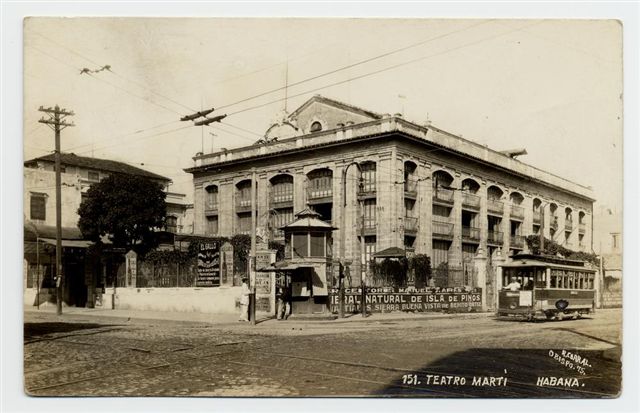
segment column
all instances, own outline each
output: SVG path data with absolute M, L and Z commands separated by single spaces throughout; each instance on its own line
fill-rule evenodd
M 376 250 L 379 251 L 394 246 L 395 234 L 397 230 L 397 216 L 394 215 L 395 205 L 394 207 L 395 197 L 393 174 L 394 164 L 392 154 L 387 153 L 380 156 L 376 166 Z
M 342 174 L 346 164 L 343 162 L 332 169 L 333 174 L 332 181 L 332 201 L 333 205 L 332 214 L 332 222 L 333 226 L 339 228 L 332 233 L 333 240 L 333 249 L 334 259 L 336 258 L 340 259 L 345 258 L 340 256 L 342 237 L 343 232 L 346 229 L 341 227 L 341 219 L 343 214 L 342 181 Z
M 511 233 L 511 202 L 508 190 L 506 190 L 502 200 L 504 204 L 503 215 L 501 226 L 503 234 L 503 245 L 502 250 L 504 259 L 508 261 L 511 254 L 510 250 L 511 240 L 510 231 Z
M 418 179 L 417 188 L 417 197 L 416 204 L 418 220 L 418 231 L 416 239 L 416 254 L 425 254 L 432 258 L 432 198 L 433 194 L 431 174 L 431 165 L 425 162 L 418 163 L 416 174 Z
M 453 172 L 454 179 L 451 184 L 451 187 L 456 189 L 453 191 L 454 203 L 451 210 L 450 221 L 453 225 L 453 237 L 451 246 L 449 250 L 448 258 L 449 264 L 452 267 L 462 268 L 462 243 L 461 239 L 462 227 L 461 217 L 462 209 L 461 207 L 462 203 L 462 195 L 461 191 L 457 189 L 461 188 L 460 172 Z
M 194 223 L 194 234 L 205 234 L 205 216 L 204 214 L 205 204 L 204 190 L 202 182 L 194 185 L 194 217 L 193 215 Z
M 305 175 L 302 167 L 297 167 L 293 175 L 294 181 L 294 214 L 299 212 L 306 208 L 306 192 L 305 194 L 306 186 L 306 175 Z
M 257 217 L 256 230 L 264 244 L 268 243 L 269 232 L 268 232 L 270 212 L 269 207 L 269 183 L 266 173 L 259 173 L 257 176 Z M 259 248 L 267 248 L 267 245 L 262 245 Z
M 218 214 L 219 236 L 232 236 L 234 233 L 235 224 L 237 220 L 236 218 L 234 202 L 235 196 L 235 186 L 230 178 L 220 182 L 218 196 Z
M 488 303 L 487 281 L 487 258 L 484 249 L 478 248 L 477 252 L 474 258 L 474 266 L 476 274 L 476 280 L 475 287 L 481 288 L 482 304 L 482 311 L 487 311 L 487 308 L 491 306 L 492 307 L 493 300 Z
M 480 227 L 480 248 L 484 250 L 488 254 L 487 240 L 488 238 L 488 225 L 487 202 L 488 198 L 487 191 L 487 184 L 486 180 L 482 180 L 481 184 L 476 195 L 480 197 L 479 225 Z
M 521 206 L 524 208 L 524 218 L 522 224 L 521 232 L 525 239 L 524 244 L 524 248 L 523 252 L 528 253 L 529 251 L 528 246 L 526 240 L 526 236 L 533 234 L 533 198 L 531 194 L 525 192 L 524 199 Z
M 502 266 L 505 262 L 505 258 L 500 249 L 498 249 L 493 259 L 493 263 L 495 268 L 496 278 L 493 284 L 493 291 L 495 292 L 493 300 L 493 304 L 494 308 L 498 308 L 498 302 L 499 292 L 502 288 L 503 269 Z

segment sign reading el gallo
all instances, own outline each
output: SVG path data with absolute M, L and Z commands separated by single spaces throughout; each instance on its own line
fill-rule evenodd
M 384 287 L 380 288 L 367 288 L 366 301 L 366 308 L 368 312 L 380 312 L 399 311 L 422 312 L 449 310 L 447 311 L 469 312 L 481 308 L 481 289 L 477 288 L 470 289 L 456 288 L 428 288 L 420 289 Z M 345 289 L 345 312 L 360 312 L 361 306 L 361 289 L 357 288 Z M 338 289 L 333 288 L 330 292 L 330 305 L 331 311 L 337 313 L 339 309 L 339 298 Z

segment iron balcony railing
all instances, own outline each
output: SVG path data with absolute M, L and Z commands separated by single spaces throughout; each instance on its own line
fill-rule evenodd
M 488 199 L 487 202 L 487 208 L 488 212 L 496 213 L 502 215 L 504 211 L 504 203 L 501 201 L 493 199 Z
M 416 217 L 405 217 L 404 220 L 404 227 L 405 231 L 414 232 L 418 231 L 418 218 Z
M 470 241 L 479 241 L 480 239 L 480 229 L 478 228 L 462 226 L 462 236 L 463 240 Z
M 522 219 L 524 218 L 524 208 L 516 205 L 512 205 L 511 208 L 510 216 L 513 218 Z
M 310 200 L 316 200 L 326 198 L 330 198 L 333 196 L 333 192 L 332 187 L 314 187 L 312 188 L 308 188 L 307 191 L 307 198 Z
M 270 204 L 275 204 L 292 203 L 293 201 L 293 192 L 281 192 L 279 193 L 270 193 Z
M 542 212 L 539 210 L 534 210 L 533 213 L 533 222 L 537 224 L 540 224 L 542 220 Z
M 236 209 L 241 210 L 250 210 L 251 206 L 251 199 L 249 198 L 242 198 L 238 197 L 237 199 L 236 197 Z
M 452 238 L 453 236 L 453 224 L 449 222 L 437 220 L 432 220 L 432 233 L 434 236 L 438 236 Z
M 565 231 L 571 232 L 573 229 L 573 222 L 569 220 L 565 220 L 565 225 L 564 223 Z
M 579 223 L 578 225 L 579 233 L 584 234 L 586 231 L 586 224 L 584 223 Z
M 512 235 L 511 238 L 510 242 L 512 247 L 519 248 L 523 248 L 524 246 L 525 240 L 524 236 L 520 235 Z
M 444 188 L 440 187 L 436 187 L 433 191 L 433 200 L 449 204 L 452 204 L 454 199 L 454 191 Z
M 417 186 L 418 182 L 417 179 L 411 177 L 407 177 L 404 183 L 404 187 L 405 195 L 414 196 L 418 195 L 417 194 Z
M 219 204 L 217 202 L 215 203 L 207 203 L 205 206 L 205 215 L 217 214 Z
M 550 221 L 550 228 L 554 230 L 557 230 L 558 228 L 558 217 L 556 216 L 551 216 Z
M 479 209 L 480 207 L 480 197 L 471 193 L 467 192 L 462 192 L 462 202 L 463 206 L 468 207 L 475 209 Z
M 488 243 L 495 244 L 502 244 L 503 242 L 503 233 L 498 231 L 488 231 L 487 240 Z

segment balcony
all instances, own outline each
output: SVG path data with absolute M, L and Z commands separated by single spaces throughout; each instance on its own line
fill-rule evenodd
M 404 185 L 404 189 L 405 197 L 413 198 L 414 200 L 417 196 L 417 187 L 418 181 L 414 178 L 409 177 L 405 179 Z
M 554 230 L 555 232 L 558 228 L 558 217 L 556 216 L 552 216 L 550 219 L 550 228 Z
M 279 193 L 270 193 L 269 200 L 271 208 L 283 207 L 287 207 L 292 206 L 293 202 L 293 192 L 281 192 Z
M 376 235 L 376 222 L 375 218 L 373 218 L 365 217 L 364 223 L 363 221 L 359 219 L 357 224 L 359 235 L 363 230 L 365 236 L 368 235 Z M 363 227 L 364 224 L 364 229 Z
M 236 212 L 246 212 L 251 211 L 251 199 L 243 198 L 236 198 Z
M 487 243 L 489 244 L 498 245 L 502 245 L 503 243 L 503 233 L 498 231 L 488 231 L 487 239 Z
M 573 222 L 569 220 L 566 220 L 564 224 L 565 231 L 568 232 L 572 232 L 573 230 Z
M 418 230 L 418 218 L 416 217 L 405 217 L 404 220 L 404 227 L 405 233 L 416 233 Z
M 466 208 L 474 209 L 475 210 L 479 210 L 480 208 L 480 197 L 471 193 L 467 192 L 462 192 L 462 206 Z
M 512 205 L 511 208 L 510 216 L 512 219 L 516 219 L 523 220 L 524 218 L 524 208 L 516 205 Z
M 331 187 L 316 187 L 312 188 L 307 188 L 307 199 L 310 204 L 329 203 L 333 201 L 333 191 Z
M 539 210 L 534 210 L 533 213 L 533 223 L 537 224 L 539 225 L 542 221 L 542 212 Z
M 358 190 L 358 199 L 375 198 L 376 196 L 376 183 L 374 182 L 366 182 L 366 180 Z
M 436 187 L 433 191 L 433 201 L 437 203 L 442 203 L 448 205 L 452 205 L 454 201 L 454 191 L 444 188 L 440 187 Z
M 205 211 L 204 209 L 205 215 L 206 216 L 217 215 L 218 213 L 218 203 L 207 203 L 205 206 Z
M 453 239 L 453 224 L 445 221 L 433 220 L 432 223 L 432 235 L 434 238 L 438 238 Z
M 480 241 L 480 228 L 468 227 L 463 226 L 462 229 L 462 240 L 465 241 L 470 242 L 474 242 L 476 243 Z
M 578 230 L 580 234 L 585 234 L 586 230 L 586 224 L 584 223 L 579 223 L 578 226 Z
M 498 215 L 502 216 L 504 211 L 504 203 L 498 200 L 492 199 L 488 199 L 487 202 L 487 207 L 488 213 L 498 214 Z
M 511 235 L 510 243 L 512 248 L 520 248 L 520 249 L 524 248 L 525 241 L 525 237 L 521 235 Z

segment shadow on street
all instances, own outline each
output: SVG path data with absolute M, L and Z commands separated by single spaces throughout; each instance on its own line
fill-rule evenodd
M 24 324 L 24 340 L 29 341 L 45 335 L 61 333 L 68 333 L 82 330 L 101 329 L 118 326 L 114 324 L 81 323 L 50 322 L 28 322 Z
M 620 352 L 619 347 L 609 350 L 571 350 L 573 354 L 587 360 L 584 365 L 567 355 L 563 359 L 565 364 L 554 358 L 555 354 L 562 356 L 562 349 L 471 349 L 454 353 L 426 365 L 419 371 L 413 372 L 417 377 L 412 381 L 410 376 L 401 374 L 389 385 L 375 392 L 379 396 L 384 395 L 418 397 L 469 397 L 492 398 L 526 397 L 543 398 L 602 398 L 617 397 L 621 388 L 621 363 L 619 358 L 606 357 L 613 351 Z M 561 385 L 550 385 L 550 381 L 544 383 L 539 380 L 550 377 L 569 379 Z M 477 381 L 478 385 L 474 385 L 474 376 Z M 578 367 L 584 368 L 583 372 L 579 371 Z M 462 377 L 466 381 L 462 385 Z

